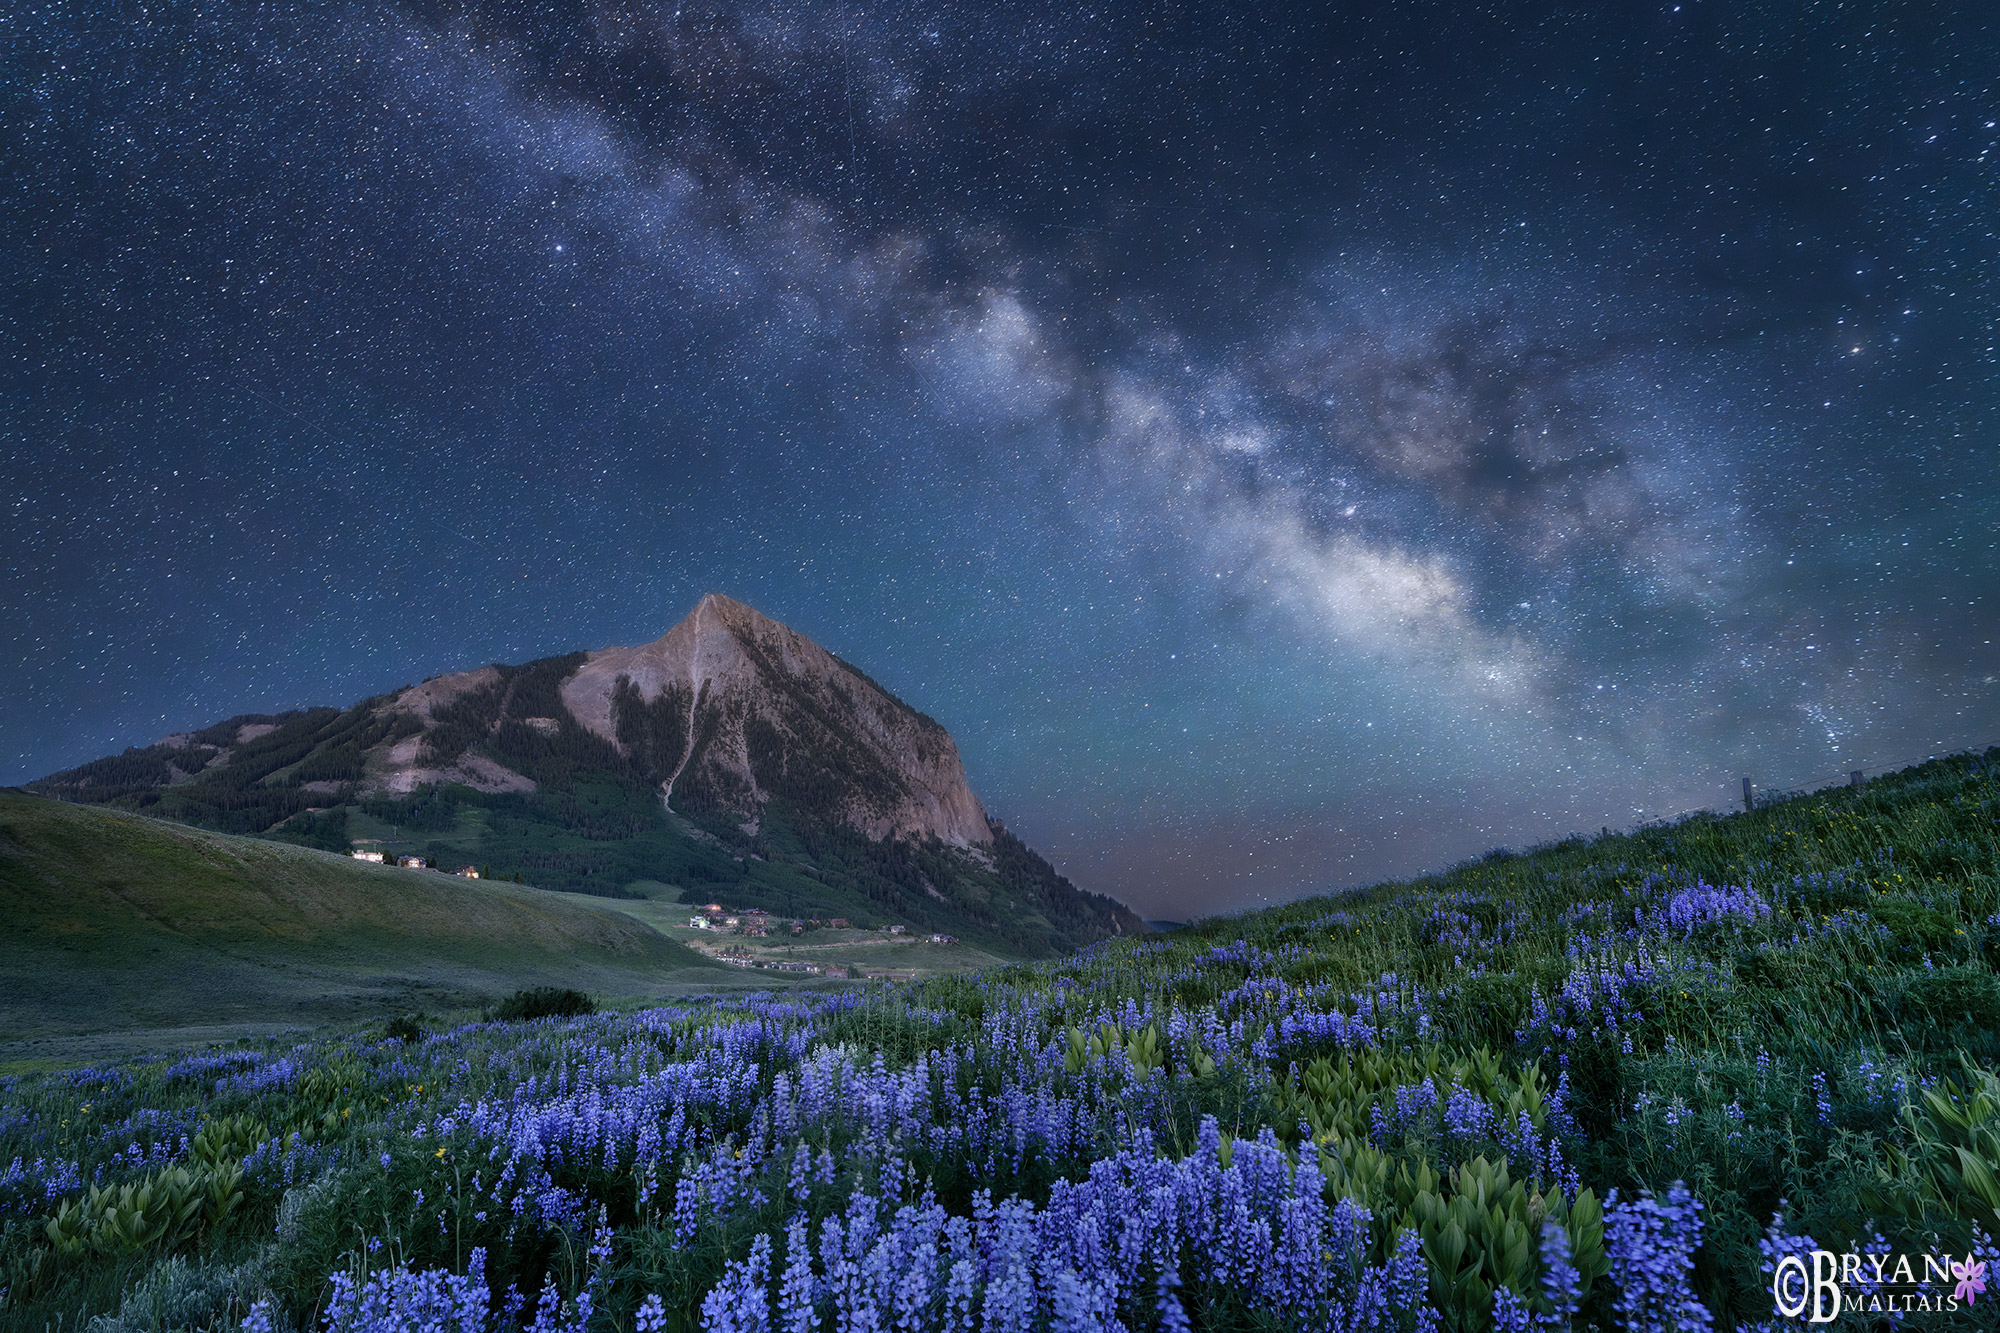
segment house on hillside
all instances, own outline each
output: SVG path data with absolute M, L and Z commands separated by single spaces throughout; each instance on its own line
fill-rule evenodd
M 708 917 L 701 915 L 692 915 L 688 921 L 689 928 L 708 931 L 712 931 L 715 927 Z
M 429 864 L 425 857 L 417 856 L 400 856 L 396 863 L 399 867 L 420 869 L 429 868 Z
M 348 855 L 358 860 L 375 864 L 384 864 L 385 856 L 383 852 L 375 850 L 352 850 Z
M 845 918 L 835 917 L 827 920 L 826 925 L 832 929 L 845 929 L 849 928 L 849 921 Z
M 957 943 L 957 937 L 943 933 L 933 933 L 928 938 L 930 943 L 944 945 Z
M 479 870 L 476 866 L 466 865 L 460 867 L 455 873 L 460 877 L 477 880 L 482 877 Z

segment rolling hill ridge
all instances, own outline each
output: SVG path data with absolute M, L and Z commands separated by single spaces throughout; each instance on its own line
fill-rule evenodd
M 9 926 L 0 936 L 0 1033 L 8 1037 L 184 1028 L 191 1024 L 310 1024 L 407 1008 L 451 1008 L 540 983 L 622 995 L 739 984 L 733 974 L 608 905 L 577 896 L 380 867 L 306 848 L 222 834 L 124 812 L 73 805 L 16 791 L 0 791 L 0 910 Z

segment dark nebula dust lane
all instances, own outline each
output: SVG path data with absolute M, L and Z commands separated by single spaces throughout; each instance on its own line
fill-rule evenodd
M 230 713 L 351 700 L 452 668 L 654 638 L 708 591 L 726 592 L 812 636 L 948 726 L 986 803 L 1076 879 L 1159 918 L 1220 911 L 1729 800 L 1740 775 L 1777 790 L 2000 739 L 1999 447 L 2000 41 L 1993 18 L 1942 5 L 1746 14 L 1726 6 L 976 5 L 855 3 L 47 7 L 22 11 L 0 49 L 0 376 L 0 780 L 16 782 Z

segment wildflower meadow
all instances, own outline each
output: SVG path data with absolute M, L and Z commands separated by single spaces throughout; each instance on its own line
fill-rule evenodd
M 0 1322 L 22 1329 L 806 1333 L 812 1330 L 1644 1330 L 1808 1327 L 1776 1306 L 1773 1275 L 1813 1250 L 1852 1257 L 1844 1327 L 1992 1328 L 2000 1179 L 2000 749 L 1760 807 L 1486 858 L 1428 877 L 1096 947 L 1082 955 L 899 986 L 875 984 L 652 1003 L 563 1016 L 396 1025 L 6 1077 L 0 1103 Z M 1867 1255 L 1948 1255 L 1951 1270 L 1899 1276 Z

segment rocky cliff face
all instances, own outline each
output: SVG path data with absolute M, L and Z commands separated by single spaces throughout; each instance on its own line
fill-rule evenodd
M 561 686 L 562 704 L 585 729 L 615 745 L 657 783 L 668 808 L 729 811 L 754 821 L 766 801 L 779 798 L 861 830 L 871 836 L 932 836 L 959 846 L 991 843 L 986 813 L 968 786 L 954 741 L 941 725 L 890 695 L 859 671 L 783 625 L 732 599 L 711 593 L 680 623 L 654 643 L 595 651 Z

